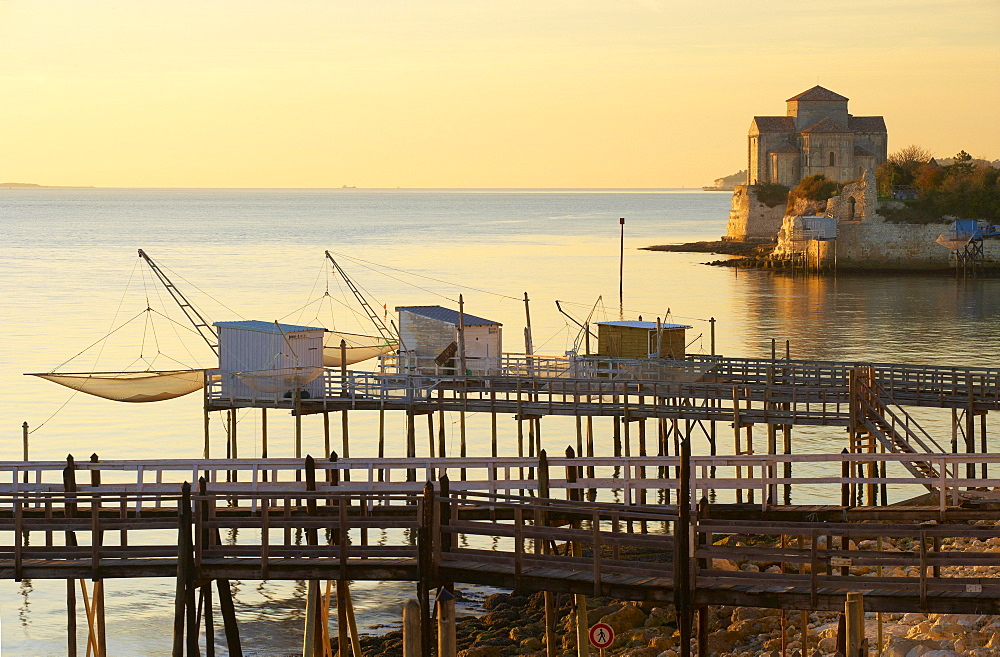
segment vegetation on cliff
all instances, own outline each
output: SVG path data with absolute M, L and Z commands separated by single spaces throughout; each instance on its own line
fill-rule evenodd
M 922 224 L 939 222 L 945 217 L 988 220 L 992 222 L 1000 221 L 1000 170 L 983 160 L 976 160 L 964 150 L 957 154 L 950 165 L 941 166 L 931 158 L 929 152 L 916 146 L 911 146 L 891 155 L 889 159 L 877 168 L 876 177 L 880 197 L 892 197 L 893 188 L 908 187 L 916 192 L 917 199 L 902 200 L 903 208 L 881 208 L 880 213 L 892 222 Z
M 785 204 L 788 200 L 789 188 L 783 185 L 775 183 L 761 183 L 756 186 L 756 196 L 758 201 L 772 208 L 776 206 Z

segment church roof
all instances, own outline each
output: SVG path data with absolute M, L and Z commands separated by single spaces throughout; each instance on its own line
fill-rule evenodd
M 785 102 L 802 101 L 848 101 L 849 99 L 818 85 L 789 99 Z
M 864 147 L 863 146 L 855 145 L 854 148 L 854 156 L 874 157 L 874 154 Z
M 849 116 L 849 126 L 852 131 L 857 132 L 876 133 L 880 132 L 885 133 L 887 131 L 883 116 Z
M 829 117 L 825 117 L 801 131 L 803 133 L 847 133 L 854 132 L 837 121 Z
M 770 154 L 791 153 L 799 153 L 800 151 L 796 146 L 786 143 L 785 143 L 769 151 Z
M 787 116 L 754 116 L 753 123 L 761 133 L 766 132 L 795 132 L 795 127 L 794 118 Z

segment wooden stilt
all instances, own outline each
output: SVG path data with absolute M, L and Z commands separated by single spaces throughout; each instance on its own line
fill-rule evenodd
M 323 424 L 324 446 L 324 454 L 328 454 L 331 452 L 330 439 L 330 432 L 329 411 L 324 411 L 322 414 Z
M 708 606 L 700 606 L 697 610 L 697 631 L 698 635 L 697 642 L 697 653 L 698 657 L 710 657 L 709 636 L 710 615 Z
M 428 454 L 429 458 L 433 458 L 435 453 L 435 441 L 434 420 L 434 416 L 433 412 L 427 413 L 428 435 Z
M 305 615 L 302 648 L 302 657 L 322 657 L 322 653 L 317 654 L 316 649 L 316 635 L 318 631 L 322 635 L 317 620 L 319 616 L 319 592 L 317 580 L 309 580 L 307 583 Z
M 86 584 L 86 580 L 80 579 L 81 594 L 84 604 L 85 613 L 87 617 L 88 627 L 87 655 L 98 655 L 100 650 L 98 642 L 95 615 L 95 611 L 88 596 Z
M 380 404 L 379 411 L 379 427 L 378 450 L 378 455 L 379 459 L 384 458 L 385 450 L 385 412 L 384 401 Z M 378 475 L 379 481 L 384 481 L 385 477 L 385 470 L 380 468 Z
M 342 440 L 343 458 L 348 459 L 350 458 L 349 444 L 349 422 L 348 409 L 343 409 L 341 417 L 341 434 Z M 351 480 L 349 468 L 343 471 L 343 480 L 346 482 Z
M 348 627 L 350 634 L 350 639 L 353 653 L 353 657 L 362 657 L 360 642 L 360 637 L 358 631 L 357 626 L 350 589 L 349 582 L 344 581 L 344 591 L 348 623 Z
M 210 458 L 210 417 L 207 402 L 207 396 L 206 401 L 203 411 L 203 431 L 204 437 L 203 456 L 206 460 Z
M 453 597 L 445 596 L 449 599 L 439 599 L 437 605 L 438 637 L 438 648 L 437 657 L 456 657 L 457 651 L 457 643 L 455 617 L 455 602 Z
M 67 608 L 67 653 L 68 657 L 77 657 L 77 636 L 76 605 L 75 586 L 73 580 L 66 580 Z
M 420 606 L 417 600 L 413 599 L 409 599 L 404 603 L 403 610 L 403 653 L 404 657 L 421 657 L 422 653 L 421 621 L 420 612 Z
M 212 590 L 210 582 L 202 585 L 201 589 L 204 608 L 205 630 L 206 657 L 215 657 L 215 639 L 213 609 L 212 598 Z
M 222 617 L 228 652 L 231 657 L 243 657 L 241 642 L 230 585 L 228 578 L 216 580 L 220 611 Z
M 406 449 L 407 457 L 411 458 L 415 458 L 415 418 L 412 406 L 406 409 Z M 415 481 L 416 473 L 414 469 L 407 469 L 407 481 Z
M 268 436 L 267 413 L 267 408 L 261 408 L 261 459 L 268 459 Z M 266 470 L 262 474 L 263 481 L 268 481 L 268 474 Z

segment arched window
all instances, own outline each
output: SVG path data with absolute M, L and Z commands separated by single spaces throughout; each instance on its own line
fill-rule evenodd
M 854 219 L 856 212 L 856 200 L 853 196 L 849 198 L 849 219 Z
M 835 152 L 831 151 L 829 154 L 829 166 L 834 166 L 836 165 L 836 161 Z

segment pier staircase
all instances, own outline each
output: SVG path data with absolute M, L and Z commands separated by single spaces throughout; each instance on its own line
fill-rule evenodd
M 943 454 L 948 453 L 916 421 L 905 409 L 894 401 L 891 396 L 876 380 L 873 368 L 860 368 L 860 372 L 854 375 L 852 382 L 856 393 L 853 397 L 855 405 L 856 431 L 866 431 L 878 441 L 888 452 L 902 454 Z M 942 475 L 931 461 L 902 461 L 903 466 L 917 478 L 938 481 Z M 929 482 L 926 487 L 932 491 L 937 489 Z

